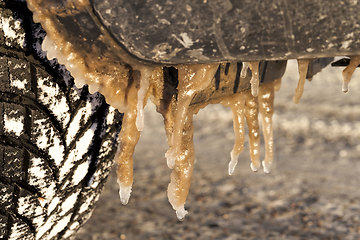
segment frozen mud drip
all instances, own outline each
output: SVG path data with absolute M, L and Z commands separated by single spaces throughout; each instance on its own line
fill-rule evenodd
M 300 100 L 304 90 L 305 81 L 306 79 L 306 75 L 308 70 L 308 66 L 311 60 L 306 59 L 304 60 L 300 59 L 298 60 L 298 64 L 299 78 L 297 88 L 296 88 L 294 97 L 293 98 L 294 103 L 298 104 Z
M 41 23 L 47 34 L 42 46 L 49 59 L 57 58 L 59 62 L 65 65 L 72 74 L 78 86 L 88 84 L 91 92 L 98 91 L 104 95 L 109 104 L 117 108 L 124 113 L 122 128 L 119 138 L 119 145 L 117 159 L 118 167 L 117 171 L 120 199 L 123 204 L 127 204 L 132 190 L 133 178 L 133 153 L 144 126 L 144 108 L 149 98 L 156 105 L 157 111 L 163 115 L 169 148 L 165 155 L 168 167 L 172 169 L 168 191 L 168 198 L 179 219 L 183 219 L 187 212 L 184 207 L 189 190 L 194 167 L 193 115 L 209 104 L 220 103 L 231 108 L 233 115 L 233 125 L 235 136 L 235 143 L 231 152 L 228 173 L 233 174 L 240 154 L 244 148 L 245 124 L 248 129 L 251 162 L 249 167 L 255 172 L 260 169 L 260 135 L 258 114 L 261 114 L 262 130 L 265 142 L 265 157 L 262 163 L 265 174 L 270 172 L 274 156 L 273 149 L 273 135 L 272 120 L 274 101 L 274 92 L 280 88 L 281 79 L 274 79 L 260 84 L 260 61 L 253 61 L 240 63 L 194 64 L 170 66 L 152 65 L 130 57 L 102 27 L 96 37 L 87 39 L 80 36 L 69 36 L 65 34 L 66 30 L 59 20 L 73 14 L 91 13 L 88 9 L 89 4 L 88 0 L 76 1 L 65 1 L 57 5 L 56 1 L 28 0 L 29 9 L 34 12 L 34 21 Z M 294 98 L 294 102 L 298 103 L 302 95 L 308 67 L 311 60 L 298 60 L 299 70 L 299 81 Z M 351 57 L 350 65 L 343 71 L 344 84 L 343 88 L 345 92 L 352 74 L 360 62 L 360 57 Z M 170 69 L 176 70 L 177 79 L 171 78 L 169 73 Z M 83 21 L 95 21 L 95 17 Z

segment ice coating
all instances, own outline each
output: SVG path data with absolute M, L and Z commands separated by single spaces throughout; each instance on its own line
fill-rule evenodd
M 108 74 L 100 75 L 97 70 L 88 70 L 88 68 L 83 66 L 78 62 L 80 57 L 76 54 L 74 49 L 72 49 L 70 44 L 68 44 L 66 49 L 57 47 L 55 47 L 62 44 L 56 43 L 49 35 L 45 37 L 42 45 L 42 49 L 47 52 L 48 59 L 52 59 L 56 57 L 59 63 L 64 64 L 71 73 L 75 80 L 75 83 L 79 88 L 85 84 L 89 84 L 89 91 L 92 93 L 98 91 L 105 95 L 108 102 L 113 106 L 123 112 L 127 111 L 124 104 L 125 100 L 125 92 L 114 90 L 114 85 L 122 89 L 126 89 L 128 85 L 129 73 L 128 67 L 120 64 L 115 64 L 106 71 L 112 72 L 112 75 Z M 68 52 L 64 55 L 63 51 Z
M 245 119 L 248 126 L 251 162 L 250 167 L 252 171 L 257 172 L 260 166 L 259 155 L 259 129 L 258 114 L 260 110 L 262 122 L 265 147 L 265 158 L 262 163 L 265 173 L 269 173 L 270 171 L 273 160 L 273 144 L 272 121 L 274 102 L 274 94 L 275 88 L 279 89 L 279 85 L 280 79 L 272 82 L 262 84 L 259 88 L 259 94 L 257 98 L 252 95 L 250 90 L 239 93 L 232 97 L 227 98 L 221 102 L 223 105 L 231 108 L 233 115 L 233 125 L 235 137 L 235 141 L 233 149 L 230 154 L 231 158 L 228 171 L 229 175 L 232 175 L 238 162 L 238 158 L 244 147 Z
M 360 62 L 360 56 L 351 56 L 350 58 L 350 62 L 348 66 L 343 70 L 342 74 L 343 80 L 342 91 L 345 93 L 349 92 L 348 91 L 348 86 L 351 79 L 353 73 L 358 66 L 359 66 Z
M 123 204 L 127 204 L 131 192 L 133 181 L 133 156 L 136 145 L 140 137 L 140 132 L 143 127 L 143 110 L 147 100 L 147 94 L 150 88 L 150 82 L 159 81 L 162 77 L 162 73 L 160 68 L 139 67 L 140 71 L 134 71 L 132 81 L 129 81 L 128 87 L 125 93 L 125 100 L 126 106 L 122 124 L 122 129 L 119 135 L 119 142 L 118 153 L 116 157 L 116 161 L 118 165 L 117 170 L 118 183 L 120 188 L 119 192 L 121 201 Z M 139 119 L 139 114 L 142 114 L 142 115 Z M 116 100 L 116 97 L 111 100 Z
M 149 96 L 163 116 L 169 145 L 167 153 L 168 165 L 173 169 L 168 189 L 169 200 L 176 212 L 179 219 L 183 219 L 187 212 L 184 207 L 190 184 L 194 163 L 193 127 L 192 122 L 193 114 L 201 108 L 208 104 L 213 93 L 215 93 L 216 99 L 211 103 L 219 103 L 222 97 L 215 92 L 213 87 L 209 86 L 213 81 L 215 73 L 223 64 L 213 64 L 183 65 L 176 66 L 178 73 L 178 84 L 166 82 L 163 75 L 163 67 L 147 65 L 131 58 L 122 50 L 104 29 L 97 39 L 89 41 L 85 38 L 74 36 L 70 39 L 62 33 L 66 30 L 56 17 L 59 12 L 64 16 L 87 11 L 89 4 L 88 0 L 80 1 L 71 1 L 57 5 L 51 2 L 39 0 L 28 0 L 28 6 L 34 13 L 34 20 L 41 23 L 47 33 L 42 47 L 50 59 L 56 57 L 60 63 L 64 64 L 74 77 L 77 85 L 88 84 L 91 92 L 100 91 L 106 98 L 107 102 L 124 113 L 122 128 L 119 138 L 119 145 L 116 160 L 118 164 L 117 169 L 120 199 L 124 205 L 128 202 L 132 188 L 133 180 L 133 153 L 140 136 L 140 132 L 143 128 L 143 109 Z M 258 108 L 252 94 L 248 90 L 244 98 L 247 105 L 244 111 L 252 136 L 258 136 L 251 140 L 252 150 L 252 159 L 258 155 L 259 139 L 257 115 Z M 226 71 L 226 77 L 221 81 L 223 90 L 227 83 L 229 87 L 236 79 L 239 63 L 230 63 Z M 254 94 L 258 92 L 258 62 L 254 63 L 244 64 L 244 73 L 248 72 L 246 65 L 252 70 L 252 89 Z M 191 102 L 198 93 L 204 91 L 202 103 L 197 106 L 191 106 Z M 100 51 L 95 47 L 101 44 L 107 48 Z M 233 86 L 227 88 L 228 92 L 233 93 Z M 258 166 L 258 156 L 256 161 L 253 165 Z M 87 49 L 82 46 L 93 46 Z M 64 7 L 63 12 L 58 6 Z M 65 9 L 75 9 L 69 12 Z
M 67 1 L 57 1 L 29 0 L 27 3 L 29 8 L 33 13 L 33 18 L 35 22 L 40 22 L 47 34 L 42 45 L 42 49 L 47 52 L 48 59 L 56 57 L 59 63 L 64 64 L 73 76 L 78 87 L 88 83 L 90 92 L 99 91 L 105 96 L 108 103 L 122 112 L 126 112 L 126 90 L 130 81 L 135 73 L 140 71 L 144 65 L 140 62 L 133 59 L 121 48 L 105 29 L 101 28 L 97 39 L 87 39 L 80 34 L 66 35 L 67 27 L 57 18 L 60 14 L 62 19 L 68 16 L 85 13 L 96 19 L 93 11 L 88 11 L 90 4 L 88 0 L 75 1 L 71 0 Z M 97 46 L 104 46 L 101 49 Z
M 295 92 L 295 96 L 294 94 L 293 100 L 295 104 L 298 104 L 300 100 L 304 90 L 304 87 L 307 73 L 309 64 L 311 60 L 307 59 L 298 59 L 298 64 L 299 78 L 297 86 Z
M 136 126 L 137 110 L 137 91 L 135 83 L 133 83 L 128 91 L 127 106 L 128 104 L 127 110 L 123 117 L 122 130 L 119 135 L 119 143 L 118 156 L 116 157 L 116 161 L 118 165 L 117 170 L 118 182 L 120 189 L 120 197 L 123 204 L 127 203 L 130 196 L 130 192 L 126 190 L 132 187 L 133 181 L 133 154 L 137 143 L 140 137 L 140 132 Z M 128 192 L 128 196 L 124 194 Z
M 177 87 L 178 91 L 176 106 L 174 106 L 173 116 L 165 115 L 165 122 L 173 126 L 166 127 L 169 139 L 169 148 L 165 155 L 167 159 L 168 167 L 172 169 L 171 178 L 168 188 L 168 197 L 171 204 L 176 211 L 179 219 L 184 217 L 185 211 L 182 211 L 184 205 L 189 191 L 194 164 L 193 127 L 192 121 L 193 115 L 192 109 L 189 109 L 190 104 L 195 94 L 209 86 L 218 68 L 218 64 L 210 65 L 184 65 L 178 66 L 178 76 L 179 82 Z
M 265 145 L 265 158 L 262 163 L 263 169 L 265 173 L 270 173 L 271 167 L 273 160 L 273 134 L 272 119 L 274 108 L 274 100 L 275 82 L 264 83 L 260 88 L 259 95 L 259 107 L 261 115 L 263 132 Z
M 193 111 L 189 107 L 192 100 L 195 94 L 207 87 L 213 79 L 218 66 L 219 65 L 187 65 L 177 66 L 179 73 L 179 84 L 177 88 L 177 101 L 171 101 L 169 109 L 163 112 L 168 137 L 169 149 L 166 155 L 169 167 L 173 169 L 170 183 L 168 187 L 168 197 L 171 204 L 176 212 L 178 218 L 183 219 L 187 212 L 184 207 L 189 190 L 192 173 L 194 165 L 194 148 L 192 140 L 193 133 L 192 120 Z M 111 104 L 115 102 L 125 102 L 119 108 L 125 112 L 122 129 L 119 138 L 119 147 L 117 159 L 118 167 L 117 173 L 118 175 L 119 193 L 122 204 L 126 204 L 129 200 L 133 182 L 133 153 L 140 136 L 139 130 L 142 130 L 143 117 L 140 116 L 146 101 L 147 92 L 151 92 L 154 103 L 160 108 L 161 97 L 164 86 L 158 83 L 162 77 L 162 72 L 161 68 L 151 68 L 144 66 L 136 65 L 131 76 L 129 70 L 120 65 L 123 69 L 121 76 L 120 81 L 111 80 L 105 81 L 100 85 L 93 81 L 84 78 L 84 82 L 105 94 L 106 98 Z M 259 154 L 259 139 L 258 104 L 257 97 L 253 96 L 250 90 L 243 94 L 245 105 L 244 113 L 249 129 L 249 134 L 251 157 L 251 167 L 254 172 L 260 167 Z M 232 161 L 229 165 L 234 164 L 228 170 L 232 173 L 235 167 L 235 163 L 240 152 L 239 150 L 234 150 Z M 257 72 L 258 62 L 251 72 Z M 120 92 L 125 89 L 126 91 Z
M 170 136 L 170 142 L 169 149 L 165 155 L 167 159 L 168 167 L 172 169 L 174 166 L 176 158 L 179 154 L 182 138 L 185 121 L 189 114 L 188 109 L 191 102 L 196 93 L 202 90 L 209 85 L 214 76 L 218 66 L 217 64 L 213 65 L 184 65 L 178 66 L 178 77 L 179 81 L 178 90 L 178 99 L 175 112 L 174 119 L 174 124 L 173 129 Z
M 194 165 L 194 153 L 192 117 L 201 108 L 210 103 L 222 103 L 230 107 L 233 113 L 235 140 L 229 164 L 229 174 L 233 174 L 239 155 L 243 151 L 245 120 L 248 127 L 250 147 L 251 169 L 256 172 L 260 167 L 260 135 L 258 114 L 261 114 L 266 153 L 262 164 L 266 174 L 270 171 L 273 160 L 272 116 L 273 110 L 274 91 L 280 89 L 281 79 L 259 85 L 259 62 L 243 62 L 241 72 L 238 67 L 242 63 L 226 63 L 225 78 L 218 82 L 217 88 L 220 92 L 228 84 L 238 80 L 238 85 L 248 81 L 247 76 L 251 69 L 250 89 L 230 87 L 235 90 L 223 97 L 209 87 L 217 70 L 221 71 L 225 63 L 214 64 L 180 65 L 175 67 L 178 72 L 178 85 L 165 82 L 163 74 L 164 67 L 149 65 L 131 58 L 118 46 L 105 29 L 101 29 L 102 33 L 97 39 L 92 39 L 93 43 L 79 37 L 73 36 L 76 41 L 66 40 L 65 30 L 57 23 L 56 16 L 58 11 L 64 17 L 73 13 L 80 13 L 86 10 L 89 4 L 89 0 L 75 1 L 71 0 L 60 2 L 67 4 L 63 9 L 57 10 L 56 1 L 28 0 L 29 7 L 34 13 L 34 20 L 41 23 L 47 32 L 47 36 L 44 41 L 43 48 L 47 53 L 48 58 L 57 58 L 59 62 L 64 64 L 74 77 L 78 86 L 85 84 L 89 85 L 90 92 L 99 91 L 105 96 L 108 103 L 125 113 L 123 120 L 122 130 L 119 136 L 119 145 L 117 157 L 119 193 L 121 202 L 125 205 L 129 200 L 132 189 L 133 177 L 133 153 L 144 125 L 144 119 L 143 110 L 148 98 L 150 98 L 164 118 L 166 132 L 168 139 L 169 149 L 166 154 L 168 166 L 173 169 L 168 189 L 168 198 L 179 219 L 183 219 L 187 213 L 185 209 L 186 198 L 188 194 Z M 299 101 L 302 93 L 307 70 L 308 60 L 299 60 L 299 66 L 300 78 L 295 98 Z M 359 57 L 352 57 L 350 64 L 343 72 L 345 90 L 355 68 L 359 63 Z M 202 103 L 194 103 L 196 96 L 203 91 Z M 100 43 L 109 43 L 100 51 L 95 47 Z M 80 46 L 90 46 L 86 51 Z
M 245 95 L 245 114 L 246 122 L 248 127 L 249 141 L 250 149 L 251 167 L 253 170 L 257 170 L 260 166 L 260 159 L 259 161 L 260 153 L 260 142 L 259 125 L 258 116 L 259 110 L 258 101 L 257 97 L 254 97 L 251 92 L 246 92 Z
M 228 168 L 228 175 L 232 175 L 238 162 L 238 158 L 244 147 L 245 122 L 245 99 L 244 94 L 240 93 L 238 95 L 233 97 L 234 98 L 227 99 L 222 102 L 223 105 L 231 108 L 233 117 L 233 127 L 235 136 L 235 140 L 234 144 L 233 149 L 230 154 L 231 158 Z
M 259 63 L 258 61 L 256 62 L 249 62 L 249 67 L 252 73 L 252 76 L 250 81 L 251 87 L 251 94 L 255 97 L 259 96 L 258 95 L 259 87 Z
M 189 114 L 186 118 L 183 129 L 184 133 L 182 138 L 182 142 L 179 150 L 179 154 L 176 158 L 175 164 L 172 171 L 170 178 L 170 182 L 168 186 L 168 198 L 170 203 L 175 211 L 179 220 L 182 220 L 187 212 L 184 209 L 184 207 L 189 190 L 193 171 L 194 167 L 194 156 L 193 133 L 192 114 Z

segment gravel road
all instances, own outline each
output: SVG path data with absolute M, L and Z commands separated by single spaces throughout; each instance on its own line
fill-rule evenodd
M 222 239 L 226 240 L 245 239 L 360 239 L 360 192 L 357 187 L 360 180 L 360 69 L 353 77 L 348 95 L 341 92 L 341 68 L 327 68 L 313 78 L 313 82 L 306 82 L 304 95 L 298 105 L 291 103 L 298 76 L 296 62 L 291 61 L 284 77 L 282 89 L 277 93 L 274 119 L 275 165 L 271 174 L 255 173 L 251 172 L 247 142 L 246 149 L 240 156 L 239 163 L 233 176 L 228 176 L 227 167 L 233 143 L 232 119 L 230 110 L 218 105 L 208 106 L 195 117 L 195 132 L 196 164 L 189 196 L 186 206 L 189 213 L 183 222 L 179 222 L 166 197 L 166 191 L 169 180 L 170 171 L 167 167 L 164 156 L 167 146 L 161 116 L 155 112 L 154 107 L 149 104 L 145 115 L 146 126 L 136 150 L 135 157 L 133 193 L 128 206 L 121 206 L 114 170 L 91 218 L 75 238 L 79 240 L 96 239 L 125 239 L 129 240 L 162 239 Z

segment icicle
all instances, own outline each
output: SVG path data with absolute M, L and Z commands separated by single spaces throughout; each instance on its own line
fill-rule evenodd
M 168 167 L 172 169 L 175 163 L 175 160 L 179 152 L 179 148 L 181 144 L 181 140 L 183 133 L 183 129 L 184 123 L 188 114 L 188 109 L 191 102 L 196 92 L 203 90 L 204 88 L 208 86 L 213 78 L 218 67 L 218 65 L 183 65 L 178 67 L 178 76 L 179 80 L 178 91 L 178 98 L 174 120 L 174 125 L 173 130 L 170 141 L 171 145 L 165 156 L 167 160 Z
M 250 166 L 253 171 L 257 171 L 260 166 L 259 156 L 260 144 L 259 127 L 258 116 L 259 110 L 258 101 L 257 97 L 255 97 L 248 91 L 246 92 L 245 93 L 245 115 L 248 128 L 249 136 L 250 154 L 251 160 L 251 164 Z
M 259 62 L 249 62 L 249 66 L 252 73 L 252 76 L 250 81 L 251 87 L 251 94 L 255 97 L 259 96 L 258 95 L 259 87 Z
M 243 150 L 244 145 L 245 121 L 245 101 L 243 93 L 240 93 L 230 99 L 226 100 L 222 102 L 223 105 L 231 108 L 233 115 L 233 127 L 235 135 L 235 142 L 233 148 L 230 155 L 231 159 L 228 166 L 228 175 L 232 175 L 238 162 L 238 158 L 240 154 Z
M 247 72 L 249 68 L 250 64 L 249 62 L 242 62 L 242 67 L 240 75 L 241 78 L 245 78 L 247 76 Z
M 259 112 L 259 102 L 258 98 L 263 97 L 264 94 L 258 97 L 253 96 L 250 90 L 242 92 L 221 102 L 222 104 L 231 108 L 233 113 L 233 122 L 235 137 L 235 141 L 233 149 L 231 153 L 231 159 L 229 163 L 229 175 L 232 175 L 236 166 L 238 162 L 238 158 L 240 154 L 243 150 L 244 140 L 244 132 L 245 119 L 248 126 L 249 141 L 251 162 L 250 167 L 254 172 L 258 171 L 261 165 L 259 158 L 260 145 L 259 124 L 258 116 Z M 269 139 L 268 143 L 270 143 L 272 138 L 267 137 L 266 139 Z
M 299 78 L 298 83 L 293 100 L 295 104 L 298 104 L 300 100 L 304 90 L 304 86 L 306 78 L 306 75 L 308 70 L 308 66 L 311 60 L 307 59 L 298 59 L 298 64 Z
M 168 151 L 164 154 L 167 159 L 167 164 L 170 169 L 171 169 L 175 166 L 175 161 L 179 153 L 180 143 L 181 145 L 181 139 L 183 132 L 183 127 L 188 113 L 188 109 L 195 92 L 195 91 L 191 90 L 185 91 L 181 93 L 180 92 L 181 91 L 178 86 L 179 90 L 179 94 L 180 99 L 179 99 L 177 104 L 176 111 L 174 119 L 174 125 L 173 130 L 171 134 L 170 140 L 171 144 L 169 147 Z M 180 86 L 181 85 L 179 80 L 179 85 Z M 179 75 L 179 79 L 180 79 L 180 73 Z
M 189 190 L 193 171 L 194 165 L 194 155 L 193 134 L 192 115 L 191 111 L 187 117 L 186 117 L 183 129 L 184 133 L 182 137 L 179 150 L 173 170 L 171 174 L 171 180 L 168 186 L 168 198 L 170 203 L 175 211 L 177 216 L 179 220 L 183 219 L 187 213 L 184 207 Z
M 172 106 L 171 106 L 169 110 L 165 113 L 163 113 L 165 128 L 166 135 L 169 148 L 165 154 L 165 158 L 167 159 L 167 166 L 171 169 L 173 169 L 174 165 L 175 165 L 176 157 L 172 151 L 174 143 L 173 142 L 173 131 L 175 123 L 174 115 L 173 110 L 176 107 Z M 172 105 L 171 102 L 170 105 Z
M 171 180 L 168 187 L 168 198 L 177 215 L 180 220 L 184 218 L 185 214 L 187 213 L 184 208 L 190 185 L 194 164 L 193 128 L 192 122 L 193 112 L 188 108 L 191 102 L 196 93 L 209 86 L 218 68 L 218 65 L 183 65 L 178 68 L 178 77 L 179 81 L 178 88 L 178 96 L 176 109 L 172 118 L 174 120 L 169 149 L 166 154 L 168 166 L 173 169 L 171 176 Z
M 273 134 L 272 119 L 274 103 L 274 88 L 275 82 L 271 82 L 264 84 L 260 87 L 259 98 L 259 107 L 261 115 L 262 121 L 263 132 L 265 145 L 265 158 L 262 163 L 263 167 L 265 173 L 270 173 L 271 166 L 273 161 Z
M 148 91 L 150 83 L 150 77 L 152 72 L 151 69 L 150 69 L 146 67 L 142 67 L 140 71 L 141 75 L 140 78 L 140 87 L 137 93 L 137 109 L 136 126 L 138 130 L 139 131 L 143 131 L 144 125 L 144 103 L 147 91 Z
M 130 87 L 128 91 L 127 98 L 127 110 L 124 115 L 122 124 L 122 128 L 119 137 L 119 142 L 118 155 L 116 159 L 118 165 L 117 172 L 118 183 L 120 188 L 119 192 L 121 201 L 123 204 L 127 204 L 129 199 L 133 182 L 133 155 L 135 147 L 140 137 L 140 133 L 136 127 L 137 105 L 137 92 L 136 85 L 134 82 Z
M 350 62 L 348 66 L 344 69 L 342 73 L 343 81 L 342 91 L 345 93 L 349 92 L 348 91 L 348 86 L 351 79 L 353 73 L 360 63 L 360 56 L 351 56 L 350 58 Z

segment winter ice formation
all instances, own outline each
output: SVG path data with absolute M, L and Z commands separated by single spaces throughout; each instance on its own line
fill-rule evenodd
M 233 174 L 240 154 L 243 150 L 244 144 L 245 124 L 248 129 L 251 161 L 250 166 L 255 173 L 262 167 L 265 174 L 270 172 L 273 159 L 273 145 L 272 120 L 275 91 L 279 89 L 281 79 L 260 84 L 259 62 L 236 62 L 212 64 L 193 64 L 170 66 L 149 65 L 137 62 L 120 53 L 116 55 L 117 61 L 107 60 L 106 53 L 104 58 L 98 59 L 89 53 L 77 51 L 76 47 L 70 42 L 65 41 L 56 31 L 56 25 L 49 18 L 46 11 L 39 11 L 36 1 L 29 1 L 29 7 L 34 13 L 34 21 L 41 23 L 48 34 L 45 39 L 42 46 L 49 59 L 56 57 L 60 63 L 64 64 L 74 77 L 77 85 L 88 84 L 91 92 L 98 91 L 104 95 L 109 103 L 120 111 L 125 113 L 123 120 L 122 130 L 119 137 L 119 146 L 117 158 L 118 169 L 117 169 L 120 199 L 123 204 L 127 204 L 131 193 L 133 181 L 133 153 L 144 126 L 144 115 L 143 110 L 149 98 L 155 104 L 159 113 L 163 115 L 169 148 L 165 155 L 168 167 L 172 169 L 168 191 L 168 198 L 179 219 L 183 219 L 187 213 L 184 207 L 189 190 L 194 167 L 193 116 L 202 108 L 209 104 L 219 103 L 231 108 L 233 115 L 233 125 L 235 137 L 235 143 L 230 155 L 228 174 Z M 217 72 L 221 73 L 224 82 L 233 82 L 238 76 L 242 82 L 250 78 L 250 84 L 248 88 L 241 91 L 216 97 L 211 96 L 216 89 L 215 85 Z M 298 59 L 299 79 L 293 100 L 298 104 L 303 93 L 306 76 L 311 59 Z M 350 64 L 343 70 L 343 91 L 347 92 L 349 83 L 353 72 L 360 63 L 360 56 L 351 56 Z M 260 147 L 259 112 L 261 116 L 263 137 L 265 141 L 265 160 L 260 161 Z M 195 101 L 198 95 L 206 96 L 199 101 Z M 173 73 L 177 74 L 177 82 L 172 77 Z M 117 49 L 115 42 L 111 48 Z M 113 55 L 108 59 L 114 59 Z

